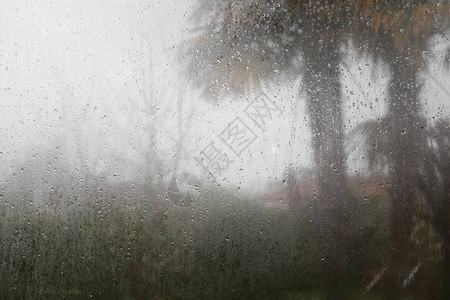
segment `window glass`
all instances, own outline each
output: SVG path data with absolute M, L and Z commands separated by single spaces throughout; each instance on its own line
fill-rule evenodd
M 0 19 L 0 299 L 450 299 L 450 2 L 446 0 L 396 1 L 369 0 L 321 1 L 285 0 L 87 1 L 19 1 L 1 1 Z

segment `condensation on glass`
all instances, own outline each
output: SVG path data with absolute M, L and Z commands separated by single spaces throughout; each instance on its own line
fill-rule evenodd
M 445 0 L 398 1 L 366 0 L 326 1 L 315 0 L 209 1 L 40 1 L 2 1 L 0 18 L 0 299 L 450 299 L 450 28 L 450 2 Z

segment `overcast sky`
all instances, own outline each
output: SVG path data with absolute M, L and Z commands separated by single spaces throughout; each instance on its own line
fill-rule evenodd
M 192 26 L 188 21 L 192 13 L 190 1 L 65 1 L 15 1 L 1 0 L 0 21 L 0 176 L 5 177 L 34 154 L 61 142 L 69 159 L 75 155 L 80 144 L 96 172 L 108 170 L 110 176 L 117 172 L 121 178 L 132 178 L 142 160 L 145 149 L 149 143 L 145 125 L 149 122 L 146 101 L 149 94 L 156 103 L 156 115 L 158 146 L 169 160 L 176 154 L 175 140 L 179 140 L 177 125 L 178 116 L 177 103 L 183 100 L 184 149 L 179 168 L 200 173 L 194 158 L 238 116 L 245 116 L 244 110 L 256 95 L 223 99 L 218 105 L 203 99 L 197 90 L 187 87 L 188 83 L 179 74 L 180 64 L 176 57 L 180 45 L 191 36 Z M 267 123 L 264 131 L 254 128 L 257 139 L 231 165 L 220 181 L 237 186 L 261 186 L 280 177 L 290 162 L 299 167 L 311 166 L 310 134 L 305 107 L 304 96 L 298 97 L 301 87 L 299 79 L 264 86 L 264 90 L 282 111 L 282 115 Z M 349 52 L 345 60 L 351 68 L 342 68 L 347 132 L 361 121 L 382 116 L 385 109 L 387 70 Z M 447 37 L 434 40 L 429 66 L 432 76 L 424 73 L 425 84 L 422 96 L 426 115 L 429 120 L 450 116 L 450 97 L 436 82 L 450 90 L 450 77 L 440 68 L 444 51 L 450 43 Z M 357 170 L 362 155 L 356 154 L 349 159 L 350 172 Z M 295 122 L 295 138 L 291 145 L 291 122 Z M 110 167 L 113 160 L 118 166 Z

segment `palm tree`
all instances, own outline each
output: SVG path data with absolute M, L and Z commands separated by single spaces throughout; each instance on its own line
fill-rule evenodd
M 442 249 L 443 257 L 443 285 L 444 291 L 442 299 L 450 299 L 450 288 L 447 283 L 450 282 L 450 120 L 439 120 L 428 132 L 428 138 L 430 142 L 427 148 L 426 158 L 429 162 L 427 165 L 427 176 L 422 176 L 419 187 L 425 195 L 433 213 L 432 221 L 443 241 Z
M 388 111 L 383 123 L 388 128 L 387 143 L 388 154 L 392 184 L 389 192 L 392 203 L 390 222 L 390 238 L 391 248 L 390 267 L 387 273 L 386 299 L 399 299 L 401 279 L 406 274 L 408 266 L 408 242 L 410 238 L 414 204 L 418 196 L 417 189 L 418 181 L 423 173 L 426 142 L 425 123 L 420 110 L 420 98 L 421 84 L 419 80 L 419 73 L 424 64 L 422 53 L 427 49 L 429 39 L 448 25 L 448 18 L 449 6 L 435 1 L 366 1 L 361 9 L 363 17 L 359 23 L 358 30 L 362 28 L 368 39 L 364 39 L 364 35 L 358 35 L 356 41 L 367 47 L 374 58 L 388 63 L 390 67 L 391 77 L 388 89 Z
M 215 3 L 204 0 L 199 0 L 199 11 L 211 13 L 212 17 L 206 21 L 198 17 L 197 21 L 202 24 L 206 24 L 203 34 L 194 39 L 190 64 L 191 71 L 205 83 L 208 91 L 216 96 L 225 91 L 244 92 L 250 88 L 258 88 L 261 80 L 266 78 L 276 70 L 294 76 L 303 73 L 303 88 L 305 92 L 312 133 L 312 139 L 319 189 L 316 204 L 316 215 L 323 240 L 323 252 L 325 263 L 325 284 L 330 292 L 330 298 L 340 296 L 334 291 L 342 286 L 347 251 L 345 245 L 345 234 L 348 223 L 346 212 L 346 204 L 349 200 L 345 162 L 343 117 L 342 112 L 342 91 L 339 66 L 341 60 L 340 49 L 346 28 L 352 15 L 345 7 L 353 1 L 343 1 L 338 4 L 327 1 L 280 1 L 270 0 L 257 2 L 249 1 L 222 1 Z M 301 59 L 303 64 L 300 69 Z
M 339 63 L 341 43 L 350 39 L 365 45 L 375 57 L 389 63 L 392 75 L 389 92 L 390 97 L 388 117 L 390 158 L 392 169 L 393 186 L 391 193 L 393 206 L 391 220 L 392 238 L 391 273 L 396 283 L 404 266 L 412 213 L 411 206 L 414 197 L 409 193 L 419 173 L 418 159 L 423 152 L 424 140 L 421 130 L 419 97 L 418 70 L 422 50 L 426 45 L 426 39 L 435 28 L 436 22 L 430 18 L 443 18 L 444 6 L 429 1 L 351 0 L 338 2 L 291 0 L 282 1 L 269 0 L 260 2 L 246 1 L 222 1 L 216 8 L 208 1 L 200 1 L 200 7 L 213 15 L 203 35 L 196 40 L 191 68 L 197 76 L 206 80 L 209 91 L 217 94 L 225 90 L 243 92 L 253 83 L 254 87 L 274 69 L 295 75 L 302 72 L 313 139 L 314 158 L 316 165 L 319 191 L 317 205 L 320 209 L 317 217 L 326 246 L 323 253 L 326 257 L 325 272 L 330 275 L 326 279 L 330 291 L 340 285 L 346 254 L 344 245 L 338 243 L 345 239 L 346 215 L 345 202 L 349 199 L 344 160 L 343 133 Z M 393 298 L 397 295 L 398 285 L 391 289 Z M 298 62 L 301 57 L 303 65 L 300 69 Z M 412 158 L 405 160 L 406 155 Z
M 450 287 L 447 285 L 450 280 L 450 119 L 440 119 L 434 125 L 427 128 L 427 145 L 424 158 L 426 162 L 424 175 L 420 178 L 418 186 L 420 191 L 422 192 L 430 208 L 431 213 L 427 218 L 434 226 L 442 241 L 442 264 L 443 268 L 442 277 L 442 282 L 443 292 L 442 299 L 450 299 Z

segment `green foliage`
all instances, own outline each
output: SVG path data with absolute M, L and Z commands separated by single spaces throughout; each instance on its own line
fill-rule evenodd
M 36 213 L 37 209 L 20 209 L 2 205 L 0 212 L 1 233 L 0 256 L 0 299 L 83 299 L 92 297 L 99 299 L 316 299 L 321 299 L 320 286 L 323 275 L 324 260 L 320 255 L 321 241 L 312 209 L 305 206 L 295 214 L 276 208 L 266 208 L 244 196 L 222 189 L 205 189 L 194 207 L 182 208 L 172 206 L 161 191 L 150 198 L 144 198 L 126 189 L 122 193 L 117 185 L 104 186 L 105 193 L 97 194 L 94 187 L 89 187 L 90 193 L 84 193 L 77 205 L 67 210 L 53 209 Z M 349 290 L 359 292 L 373 279 L 371 271 L 384 267 L 387 239 L 386 198 L 373 197 L 361 199 L 348 208 L 355 221 L 347 235 L 352 251 L 348 262 Z M 68 196 L 61 193 L 63 201 Z

